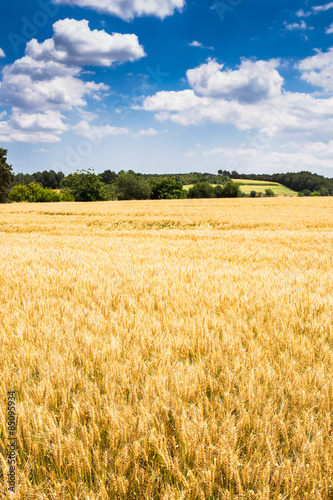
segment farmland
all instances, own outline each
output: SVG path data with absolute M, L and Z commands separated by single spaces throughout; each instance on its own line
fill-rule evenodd
M 263 181 L 253 180 L 231 179 L 236 183 L 240 184 L 241 191 L 245 194 L 249 195 L 251 191 L 255 191 L 258 193 L 264 194 L 266 189 L 272 189 L 276 196 L 297 196 L 297 192 L 294 191 L 279 183 Z M 190 185 L 185 185 L 183 189 L 189 190 L 194 185 L 192 184 Z M 217 184 L 213 184 L 214 188 Z
M 333 347 L 332 250 L 333 201 L 331 197 L 285 198 L 105 202 L 95 203 L 16 204 L 0 205 L 0 332 L 2 349 L 1 368 L 0 456 L 4 475 L 0 483 L 0 498 L 6 498 L 8 466 L 6 462 L 7 416 L 7 391 L 16 391 L 17 445 L 17 499 L 127 499 L 202 500 L 209 499 L 308 500 L 332 498 L 333 482 Z

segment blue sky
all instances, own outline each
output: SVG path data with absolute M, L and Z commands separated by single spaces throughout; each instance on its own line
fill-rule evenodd
M 91 167 L 96 171 L 130 169 L 141 172 L 171 173 L 196 171 L 213 172 L 222 169 L 261 173 L 308 170 L 333 177 L 333 2 L 240 0 L 39 0 L 8 2 L 0 0 L 2 7 L 0 27 L 0 146 L 8 149 L 8 157 L 16 173 L 50 169 L 61 170 L 66 174 Z

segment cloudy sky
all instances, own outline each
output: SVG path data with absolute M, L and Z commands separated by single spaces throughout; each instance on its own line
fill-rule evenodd
M 8 148 L 8 157 L 16 173 L 55 169 L 67 173 L 92 167 L 96 171 L 130 169 L 141 172 L 215 172 L 220 169 L 262 173 L 308 170 L 333 177 L 333 2 L 323 3 L 299 0 L 124 0 L 18 0 L 11 2 L 0 0 L 2 15 L 0 21 L 0 147 Z

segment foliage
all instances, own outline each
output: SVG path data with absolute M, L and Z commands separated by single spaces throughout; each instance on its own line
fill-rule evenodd
M 309 196 L 311 195 L 311 191 L 309 189 L 305 189 L 302 191 L 305 197 Z
M 111 184 L 115 183 L 117 176 L 117 175 L 114 171 L 108 170 L 107 170 L 100 174 L 100 175 L 102 182 L 106 184 Z
M 206 182 L 199 182 L 193 186 L 188 190 L 187 197 L 190 198 L 211 198 L 215 197 L 215 193 L 214 189 L 212 185 Z
M 251 190 L 250 195 L 250 197 L 255 198 L 257 194 L 257 192 L 255 190 Z
M 181 182 L 174 179 L 170 177 L 164 177 L 159 180 L 152 180 L 151 183 L 152 192 L 151 193 L 151 199 L 179 199 L 186 198 L 186 193 Z
M 44 188 L 39 185 L 31 182 L 28 186 L 24 185 L 17 185 L 12 188 L 8 196 L 9 201 L 14 202 L 51 202 L 70 201 L 74 201 L 73 196 L 72 198 L 68 192 L 58 192 L 53 190 L 49 188 Z
M 0 203 L 3 203 L 7 201 L 10 185 L 13 179 L 12 166 L 7 163 L 7 150 L 0 147 Z
M 63 186 L 68 188 L 75 201 L 87 202 L 96 201 L 101 201 L 106 199 L 105 184 L 101 180 L 100 176 L 96 174 L 90 169 L 85 171 L 76 172 L 67 176 L 63 182 Z
M 120 171 L 117 177 L 116 184 L 117 192 L 119 200 L 142 200 L 149 199 L 152 191 L 152 189 L 149 182 L 143 178 L 140 174 L 137 174 L 131 170 L 127 171 Z
M 240 185 L 232 181 L 227 182 L 222 189 L 220 189 L 218 193 L 216 193 L 217 197 L 222 198 L 236 198 L 241 196 L 242 194 L 240 187 Z M 214 189 L 216 189 L 220 186 L 218 186 Z
M 28 185 L 32 182 L 39 184 L 43 187 L 46 188 L 56 189 L 60 189 L 63 180 L 65 176 L 62 172 L 56 172 L 52 170 L 49 171 L 37 172 L 33 174 L 26 174 L 20 173 L 14 176 L 13 182 L 12 182 L 11 186 L 17 185 L 19 184 Z
M 267 189 L 265 189 L 265 195 L 268 197 L 275 197 L 275 194 L 273 190 L 269 188 Z

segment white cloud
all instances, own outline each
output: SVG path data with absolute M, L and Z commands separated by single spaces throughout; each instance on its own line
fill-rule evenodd
M 329 2 L 329 3 L 323 5 L 315 6 L 312 9 L 314 13 L 318 13 L 327 11 L 328 10 L 333 9 L 333 2 Z
M 48 142 L 60 142 L 60 137 L 59 136 L 68 130 L 68 126 L 63 122 L 64 116 L 59 113 L 61 112 L 49 111 L 42 113 L 21 113 L 18 109 L 14 108 L 12 114 L 7 121 L 0 121 L 0 137 L 3 142 L 27 142 L 31 143 Z
M 177 10 L 181 10 L 185 4 L 185 0 L 52 0 L 57 4 L 83 7 L 91 9 L 95 11 L 112 15 L 119 17 L 127 21 L 129 21 L 136 17 L 150 16 L 154 16 L 162 19 L 173 14 Z
M 158 131 L 151 127 L 152 128 L 146 129 L 142 129 L 138 132 L 132 135 L 135 137 L 144 136 L 156 136 L 158 133 Z
M 203 45 L 202 43 L 195 40 L 196 41 L 189 42 L 188 45 L 192 47 L 207 49 L 211 50 L 215 50 L 214 47 L 211 47 Z
M 203 44 L 202 43 L 197 41 L 193 41 L 193 42 L 188 43 L 188 45 L 194 47 L 203 48 Z
M 74 19 L 66 19 L 56 22 L 53 26 L 54 35 L 52 39 L 47 39 L 42 43 L 38 43 L 37 39 L 33 39 L 27 44 L 26 51 L 26 55 L 38 61 L 48 61 L 52 60 L 69 65 L 74 65 L 83 66 L 87 65 L 98 66 L 110 66 L 115 63 L 122 63 L 128 61 L 132 62 L 138 60 L 146 55 L 143 48 L 138 41 L 138 37 L 134 34 L 124 34 L 114 33 L 111 35 L 102 30 L 90 30 L 88 21 L 84 20 L 78 21 Z
M 230 70 L 222 71 L 224 64 L 219 64 L 214 60 L 209 60 L 209 62 L 187 72 L 187 78 L 196 95 L 203 97 L 217 97 L 231 99 L 235 99 L 241 102 L 256 102 L 269 97 L 280 94 L 283 81 L 283 79 L 275 69 L 279 64 L 278 60 L 252 62 L 244 59 L 237 70 Z
M 283 151 L 277 151 L 273 148 L 268 150 L 260 149 L 254 147 L 234 148 L 226 148 L 220 147 L 203 152 L 203 156 L 211 158 L 212 163 L 220 164 L 221 159 L 228 170 L 238 170 L 250 172 L 275 172 L 296 172 L 304 170 L 315 171 L 324 171 L 328 169 L 332 170 L 333 166 L 331 160 L 333 149 L 333 141 L 327 144 L 321 143 L 316 143 L 308 146 L 303 143 L 291 147 L 285 146 Z M 319 150 L 319 155 L 317 149 Z
M 43 148 L 41 148 L 39 149 L 34 150 L 34 152 L 39 153 L 47 153 L 51 151 Z
M 61 113 L 65 111 L 80 110 L 87 105 L 86 97 L 100 101 L 110 90 L 106 84 L 80 79 L 84 72 L 79 66 L 88 64 L 109 66 L 115 63 L 135 60 L 145 55 L 143 48 L 139 44 L 136 35 L 122 35 L 118 33 L 110 35 L 104 31 L 91 31 L 86 20 L 80 21 L 66 19 L 53 24 L 54 37 L 39 44 L 34 38 L 26 45 L 26 55 L 3 68 L 0 86 L 0 105 L 12 106 L 12 114 L 5 120 L 0 122 L 0 139 L 9 142 L 55 142 L 60 140 L 60 135 L 70 128 L 63 123 L 65 118 Z M 96 118 L 93 113 L 81 111 L 82 120 L 75 128 L 75 132 L 88 137 L 88 133 L 102 136 L 129 133 L 128 129 L 108 126 L 101 127 L 90 126 L 88 122 Z M 0 120 L 5 117 L 4 113 L 0 113 Z
M 0 49 L 0 58 L 5 58 L 6 56 L 4 51 L 1 47 Z
M 195 152 L 187 152 L 183 153 L 183 157 L 184 156 L 188 158 L 194 157 L 196 154 Z
M 317 51 L 317 54 L 309 57 L 301 61 L 297 66 L 301 73 L 301 78 L 311 84 L 320 87 L 326 91 L 333 92 L 333 47 L 330 47 L 327 52 Z
M 153 112 L 159 121 L 169 120 L 185 126 L 209 123 L 231 124 L 242 131 L 256 129 L 268 136 L 279 134 L 298 134 L 303 137 L 314 138 L 323 134 L 333 134 L 333 98 L 328 99 L 318 98 L 306 93 L 287 92 L 283 90 L 283 79 L 276 69 L 277 61 L 243 61 L 238 70 L 230 71 L 222 71 L 222 65 L 210 60 L 208 63 L 187 72 L 188 82 L 192 88 L 178 92 L 172 91 L 162 91 L 146 98 L 141 109 Z
M 333 34 L 333 22 L 330 26 L 326 27 L 325 31 L 327 35 L 328 34 Z
M 312 30 L 315 28 L 308 26 L 306 22 L 302 20 L 298 24 L 297 22 L 289 24 L 285 21 L 284 23 L 286 31 L 303 30 L 301 31 L 308 30 Z
M 107 136 L 125 135 L 130 133 L 128 128 L 117 127 L 113 127 L 107 124 L 105 125 L 91 125 L 87 120 L 83 120 L 76 125 L 72 127 L 76 134 L 97 141 L 102 139 Z
M 27 110 L 41 110 L 56 109 L 69 110 L 75 107 L 86 106 L 85 96 L 99 95 L 108 90 L 107 86 L 101 83 L 97 84 L 93 82 L 86 82 L 78 78 L 80 70 L 74 67 L 68 67 L 62 64 L 51 61 L 36 61 L 28 55 L 3 68 L 3 77 L 0 87 L 0 103 Z
M 311 16 L 312 13 L 310 12 L 306 12 L 302 9 L 301 9 L 296 12 L 296 16 L 301 17 L 307 17 Z

